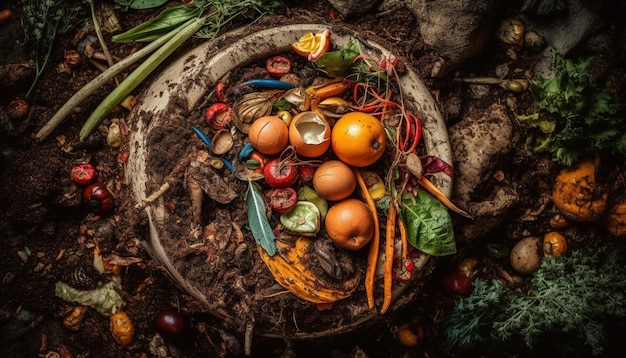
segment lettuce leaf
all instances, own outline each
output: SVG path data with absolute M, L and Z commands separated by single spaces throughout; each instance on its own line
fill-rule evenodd
M 447 208 L 434 197 L 422 189 L 416 197 L 410 196 L 403 197 L 402 204 L 402 217 L 407 229 L 407 240 L 411 245 L 427 254 L 434 256 L 441 256 L 453 254 L 457 252 L 454 236 L 452 221 Z

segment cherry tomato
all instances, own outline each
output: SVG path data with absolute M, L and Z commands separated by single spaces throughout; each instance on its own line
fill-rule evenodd
M 443 279 L 443 287 L 445 291 L 454 296 L 461 297 L 467 297 L 472 293 L 473 289 L 473 282 L 471 278 L 461 271 L 457 269 L 455 269 L 446 273 Z
M 289 212 L 296 206 L 297 202 L 297 193 L 291 186 L 286 188 L 282 188 L 274 189 L 270 194 L 270 201 L 269 205 L 273 211 L 279 214 L 285 214 Z
M 83 201 L 88 208 L 95 213 L 104 215 L 112 212 L 115 205 L 114 200 L 111 194 L 103 182 L 97 182 L 92 184 L 85 188 L 82 195 Z
M 265 166 L 263 170 L 263 174 L 268 185 L 273 188 L 283 188 L 291 186 L 294 184 L 298 177 L 298 169 L 294 162 L 290 160 L 286 161 L 283 161 L 277 158 L 269 161 Z
M 281 77 L 287 73 L 291 72 L 291 62 L 288 58 L 281 56 L 275 56 L 270 58 L 266 62 L 266 68 L 270 75 L 274 77 Z
M 85 186 L 93 182 L 97 177 L 97 172 L 95 168 L 92 164 L 87 163 L 85 164 L 78 164 L 74 166 L 71 170 L 70 176 L 72 181 L 76 184 L 81 186 Z

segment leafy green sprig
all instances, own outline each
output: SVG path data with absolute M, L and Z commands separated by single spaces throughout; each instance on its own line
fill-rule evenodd
M 58 1 L 46 0 L 23 0 L 22 7 L 23 14 L 21 19 L 24 36 L 23 44 L 32 51 L 35 62 L 35 77 L 31 85 L 26 94 L 26 98 L 31 94 L 40 78 L 51 56 L 52 50 L 57 43 L 58 36 L 66 33 L 82 23 L 88 19 L 87 12 L 89 8 L 88 2 L 84 1 L 62 0 Z
M 595 356 L 602 353 L 606 343 L 606 323 L 609 318 L 626 318 L 626 267 L 623 260 L 626 247 L 596 252 L 592 254 L 581 250 L 575 251 L 568 257 L 552 257 L 544 259 L 540 268 L 530 279 L 530 289 L 524 292 L 511 290 L 505 287 L 498 281 L 475 280 L 475 287 L 471 296 L 458 300 L 446 319 L 445 333 L 452 347 L 464 350 L 474 349 L 486 343 L 494 344 L 499 343 L 510 347 L 521 342 L 531 350 L 544 336 L 551 334 L 562 334 L 572 338 L 572 342 L 583 342 Z
M 588 70 L 591 59 L 576 62 L 564 58 L 554 50 L 553 57 L 556 72 L 553 78 L 541 78 L 530 81 L 530 86 L 535 102 L 535 112 L 529 115 L 519 115 L 519 119 L 527 123 L 531 128 L 532 135 L 527 143 L 527 147 L 534 153 L 550 153 L 554 161 L 566 165 L 570 165 L 583 155 L 598 152 L 606 152 L 619 155 L 626 155 L 626 123 L 623 116 L 618 114 L 619 107 L 611 91 L 594 84 Z

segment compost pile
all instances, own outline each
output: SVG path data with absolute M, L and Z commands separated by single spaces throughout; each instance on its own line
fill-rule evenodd
M 28 90 L 35 73 L 32 53 L 23 44 L 21 3 L 8 5 L 14 17 L 2 25 L 2 60 L 20 65 L 11 69 L 15 77 L 3 77 L 0 116 L 0 198 L 2 238 L 0 300 L 1 353 L 6 356 L 238 356 L 244 354 L 244 341 L 252 344 L 253 354 L 272 356 L 359 356 L 440 356 L 546 354 L 569 349 L 580 355 L 610 354 L 620 341 L 617 332 L 623 331 L 624 276 L 620 245 L 619 220 L 610 228 L 609 214 L 617 216 L 624 191 L 623 155 L 586 155 L 583 162 L 562 163 L 551 154 L 570 153 L 545 140 L 543 129 L 562 130 L 535 119 L 535 113 L 571 113 L 548 99 L 538 106 L 529 87 L 515 88 L 463 82 L 460 78 L 483 77 L 498 78 L 503 66 L 517 79 L 524 79 L 544 48 L 504 46 L 494 35 L 479 57 L 437 77 L 440 58 L 422 42 L 415 18 L 402 6 L 353 18 L 343 18 L 326 2 L 290 4 L 282 14 L 263 16 L 250 29 L 254 31 L 297 23 L 340 25 L 357 32 L 362 40 L 374 39 L 398 56 L 398 74 L 409 63 L 429 88 L 460 148 L 470 148 L 475 126 L 454 126 L 471 120 L 496 126 L 511 117 L 509 136 L 487 139 L 490 144 L 506 141 L 511 148 L 487 160 L 489 169 L 472 178 L 478 183 L 459 197 L 476 222 L 450 211 L 455 231 L 457 254 L 433 257 L 408 247 L 407 256 L 417 268 L 408 279 L 400 266 L 394 267 L 394 300 L 387 314 L 379 314 L 384 298 L 383 259 L 374 284 L 375 309 L 369 308 L 365 284 L 369 249 L 346 250 L 335 247 L 321 220 L 315 244 L 285 229 L 279 213 L 267 210 L 270 227 L 284 229 L 277 234 L 275 260 L 295 257 L 294 250 L 306 253 L 299 264 L 327 288 L 346 295 L 332 304 L 309 302 L 285 288 L 269 268 L 280 274 L 286 266 L 265 263 L 267 248 L 255 238 L 249 210 L 251 189 L 264 198 L 276 189 L 254 174 L 265 158 L 294 158 L 292 151 L 261 156 L 243 151 L 249 137 L 232 122 L 224 127 L 235 142 L 225 155 L 213 153 L 214 135 L 221 130 L 206 119 L 210 106 L 223 102 L 235 110 L 235 103 L 247 94 L 271 91 L 241 84 L 251 79 L 278 79 L 268 75 L 265 58 L 256 59 L 220 78 L 226 87 L 218 90 L 211 82 L 206 94 L 189 110 L 185 92 L 177 94 L 167 121 L 160 121 L 147 138 L 151 151 L 146 158 L 147 195 L 158 193 L 150 203 L 138 201 L 128 181 L 130 110 L 116 107 L 86 141 L 77 138 L 85 119 L 116 85 L 112 79 L 88 97 L 45 141 L 37 142 L 32 137 L 63 104 L 108 65 L 104 59 L 91 58 L 71 67 L 71 51 L 94 30 L 78 28 L 60 35 L 51 50 L 49 62 L 32 91 Z M 596 93 L 595 104 L 616 103 L 604 100 L 604 87 L 616 90 L 618 105 L 591 112 L 594 117 L 624 113 L 623 68 L 615 65 L 620 56 L 615 49 L 589 63 L 562 62 L 573 75 L 559 83 L 564 94 Z M 586 188 L 598 202 L 581 222 L 571 211 L 577 207 L 557 208 L 553 200 L 553 185 L 558 178 L 575 178 L 578 174 L 603 191 Z M 116 203 L 112 210 L 95 211 L 82 200 L 87 184 L 77 184 L 70 173 L 77 164 L 92 163 L 101 188 L 105 186 Z M 289 59 L 303 89 L 323 83 L 331 77 L 315 71 L 306 76 L 307 58 L 291 51 L 276 53 Z M 116 9 L 123 30 L 153 18 L 159 12 Z M 163 330 L 163 313 L 185 316 L 184 331 L 189 338 L 181 340 Z M 107 306 L 69 299 L 95 287 L 112 299 Z M 114 58 L 124 58 L 137 49 L 135 43 L 112 43 L 108 34 L 105 39 Z M 29 91 L 27 115 L 15 118 L 8 103 Z M 388 151 L 383 159 L 367 169 L 385 180 L 390 164 Z M 165 253 L 157 254 L 150 249 L 151 225 L 156 225 Z M 592 90 L 576 87 L 586 70 L 601 86 Z M 327 153 L 317 158 L 296 155 L 315 168 L 336 156 Z M 517 194 L 495 218 L 484 213 L 512 197 L 511 190 Z M 204 42 L 193 38 L 174 54 L 181 55 Z M 182 277 L 171 277 L 160 258 L 168 258 Z M 458 156 L 454 165 L 456 180 L 467 162 Z M 120 142 L 115 145 L 106 136 L 117 126 Z M 299 178 L 294 187 L 297 191 L 314 183 Z M 386 214 L 381 216 L 381 251 L 384 242 Z M 496 223 L 496 227 L 469 240 L 470 235 Z M 337 95 L 354 105 L 351 91 Z M 415 152 L 422 157 L 428 154 L 421 142 Z M 352 196 L 364 202 L 358 183 Z M 423 192 L 414 178 L 410 184 L 416 192 Z M 564 184 L 558 194 L 577 190 Z M 572 314 L 562 314 L 559 305 L 564 303 Z M 150 113 L 134 113 L 148 122 Z M 381 58 L 376 58 L 369 67 L 378 68 Z M 232 23 L 233 28 L 249 24 L 243 21 Z M 102 51 L 95 40 L 90 42 L 97 52 Z M 291 340 L 301 334 L 310 341 Z M 214 52 L 226 45 L 217 41 Z M 286 109 L 294 117 L 301 111 Z M 218 183 L 224 190 L 210 191 Z M 103 193 L 90 192 L 93 200 Z M 128 335 L 128 321 L 135 329 Z

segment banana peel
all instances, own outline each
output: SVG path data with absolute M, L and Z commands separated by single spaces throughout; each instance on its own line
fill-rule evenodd
M 278 255 L 270 256 L 259 246 L 257 246 L 257 251 L 277 282 L 286 289 L 301 299 L 318 304 L 325 304 L 332 303 L 351 296 L 358 286 L 359 280 L 359 276 L 357 275 L 341 281 L 332 283 L 317 274 L 306 265 L 311 261 L 306 259 L 310 254 L 309 246 L 311 245 L 314 239 L 300 237 L 296 241 L 294 246 L 289 246 L 281 243 L 283 255 Z

